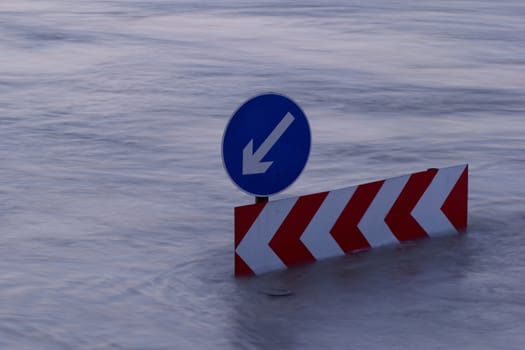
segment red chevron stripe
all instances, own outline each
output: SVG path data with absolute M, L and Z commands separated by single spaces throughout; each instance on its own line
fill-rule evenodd
M 421 197 L 430 184 L 437 173 L 437 169 L 430 169 L 426 171 L 412 174 L 405 186 L 385 218 L 385 222 L 399 241 L 405 241 L 428 237 L 426 232 L 412 216 L 411 213 Z
M 234 227 L 234 247 L 236 248 L 242 240 L 261 212 L 267 203 L 258 203 L 258 204 L 242 206 L 234 208 L 234 216 L 235 220 Z M 237 276 L 249 276 L 255 274 L 237 253 L 235 253 L 234 266 L 234 274 Z
M 441 207 L 441 209 L 444 214 L 450 221 L 459 233 L 463 233 L 466 232 L 468 216 L 467 214 L 468 210 L 468 165 L 462 173 L 456 184 Z
M 248 266 L 240 256 L 236 253 L 235 252 L 234 265 L 234 274 L 239 277 L 242 276 L 251 276 L 255 275 L 254 271 Z
M 359 185 L 332 228 L 330 233 L 345 253 L 365 249 L 369 249 L 370 245 L 358 227 L 359 223 L 382 186 L 385 181 L 379 181 L 366 184 Z
M 299 197 L 297 201 L 286 218 L 281 225 L 269 243 L 271 248 L 287 266 L 300 263 L 310 262 L 316 260 L 303 243 L 300 241 L 300 237 L 328 194 L 328 192 L 318 193 Z
M 267 203 L 265 202 L 256 204 L 237 207 L 234 210 L 234 216 L 235 220 L 234 227 L 234 244 L 236 248 L 242 240 L 261 212 L 264 208 Z

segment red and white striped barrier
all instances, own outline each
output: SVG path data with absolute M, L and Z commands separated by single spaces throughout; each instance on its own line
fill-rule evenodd
M 468 164 L 440 169 L 430 169 L 425 171 L 332 191 L 243 206 L 235 207 L 235 276 L 245 276 L 259 274 L 317 260 L 385 245 L 428 237 L 465 232 L 467 224 Z

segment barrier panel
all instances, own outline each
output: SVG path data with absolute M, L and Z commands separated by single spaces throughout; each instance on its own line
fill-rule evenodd
M 235 259 L 235 276 L 245 276 L 256 275 L 318 260 L 386 245 L 435 236 L 464 233 L 467 227 L 468 164 L 439 169 L 433 169 L 351 187 L 297 197 L 236 207 L 234 211 Z

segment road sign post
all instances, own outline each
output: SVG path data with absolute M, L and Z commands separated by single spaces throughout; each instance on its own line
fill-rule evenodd
M 266 94 L 254 97 L 243 104 L 232 116 L 223 135 L 222 152 L 224 167 L 233 182 L 245 192 L 255 196 L 255 204 L 236 207 L 234 220 L 235 276 L 255 275 L 295 265 L 381 246 L 428 237 L 464 232 L 467 226 L 468 178 L 468 164 L 441 169 L 433 168 L 420 172 L 341 189 L 268 202 L 268 196 L 278 193 L 292 184 L 304 169 L 310 151 L 311 137 L 308 122 L 304 113 L 294 102 L 285 96 L 274 94 Z

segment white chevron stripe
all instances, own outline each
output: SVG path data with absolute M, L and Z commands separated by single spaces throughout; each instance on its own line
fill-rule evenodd
M 344 252 L 333 238 L 330 232 L 332 228 L 355 191 L 356 187 L 350 187 L 348 188 L 331 191 L 327 196 L 307 227 L 301 237 L 302 242 L 317 260 L 335 256 L 344 255 Z
M 296 202 L 298 198 L 285 199 L 271 202 L 266 205 L 240 243 L 237 247 L 236 252 L 252 270 L 255 274 L 259 274 L 270 271 L 287 268 L 286 266 L 268 245 L 270 241 Z
M 444 235 L 456 232 L 456 229 L 442 211 L 441 207 L 454 187 L 465 168 L 465 165 L 445 168 L 439 170 L 411 213 L 414 218 L 421 226 L 425 230 L 429 236 L 437 236 Z
M 384 220 L 388 213 L 409 179 L 409 175 L 388 179 L 385 181 L 363 217 L 357 226 L 361 231 L 371 246 L 371 247 L 375 247 L 399 242 L 386 224 Z

